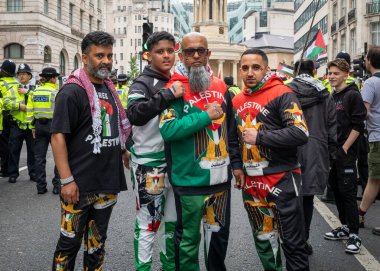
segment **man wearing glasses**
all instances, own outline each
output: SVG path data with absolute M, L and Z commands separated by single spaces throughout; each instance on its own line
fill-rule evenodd
M 293 91 L 283 84 L 282 80 L 273 73 L 268 65 L 267 55 L 263 51 L 256 49 L 249 49 L 242 54 L 240 73 L 245 85 L 242 92 L 235 96 L 232 101 L 239 133 L 244 169 L 246 176 L 243 194 L 244 205 L 250 221 L 257 252 L 265 270 L 282 270 L 280 246 L 280 238 L 286 261 L 286 270 L 309 270 L 308 259 L 305 248 L 304 226 L 302 201 L 300 165 L 297 159 L 297 147 L 306 143 L 308 139 L 308 131 L 300 105 Z
M 244 176 L 238 146 L 238 141 L 235 121 L 232 112 L 231 98 L 224 82 L 212 75 L 208 62 L 210 54 L 206 37 L 199 33 L 190 33 L 183 37 L 182 46 L 183 50 L 179 55 L 181 61 L 177 65 L 167 87 L 177 81 L 182 82 L 186 89 L 184 96 L 173 101 L 168 109 L 161 114 L 160 131 L 166 143 L 167 158 L 169 177 L 174 190 L 177 214 L 177 222 L 175 232 L 175 246 L 176 270 L 199 270 L 199 264 L 198 255 L 201 236 L 200 231 L 200 224 L 203 219 L 205 250 L 205 260 L 207 270 L 227 270 L 224 263 L 228 243 L 230 220 L 230 189 L 232 176 L 231 167 L 236 178 L 236 186 L 241 187 L 244 183 Z

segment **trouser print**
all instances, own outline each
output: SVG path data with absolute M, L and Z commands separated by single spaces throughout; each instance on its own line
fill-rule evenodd
M 61 200 L 61 231 L 57 246 L 54 255 L 52 270 L 59 271 L 74 270 L 76 256 L 80 248 L 82 239 L 84 235 L 84 251 L 83 270 L 87 271 L 94 270 L 103 270 L 105 251 L 105 243 L 107 236 L 107 230 L 113 207 L 117 201 L 117 194 L 90 194 L 81 196 L 79 202 L 75 204 L 66 204 Z
M 286 269 L 290 271 L 299 270 L 309 270 L 308 257 L 305 250 L 305 243 L 304 222 L 301 189 L 301 173 L 297 170 L 292 172 L 287 172 L 264 176 L 246 177 L 246 184 L 243 192 L 243 197 L 244 205 L 248 215 L 253 234 L 256 249 L 265 270 L 274 270 L 278 271 L 282 270 L 282 265 L 280 243 L 286 259 Z
M 227 269 L 224 262 L 226 255 L 229 235 L 230 221 L 230 189 L 221 192 L 209 195 L 178 195 L 175 190 L 177 216 L 178 220 L 176 225 L 175 236 L 175 246 L 176 270 L 181 271 L 196 271 L 200 270 L 198 256 L 201 237 L 200 228 L 200 223 L 203 222 L 205 264 L 208 271 L 222 271 Z
M 131 176 L 136 199 L 136 215 L 135 224 L 134 247 L 134 254 L 136 270 L 151 270 L 153 249 L 154 241 L 157 236 L 161 252 L 160 255 L 163 270 L 175 270 L 174 257 L 174 230 L 176 218 L 175 210 L 174 199 L 167 176 L 165 167 L 151 167 L 138 164 L 131 162 Z

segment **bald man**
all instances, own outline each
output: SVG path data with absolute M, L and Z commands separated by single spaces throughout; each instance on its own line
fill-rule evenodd
M 177 222 L 175 230 L 175 248 L 176 270 L 199 270 L 199 262 L 198 257 L 201 235 L 199 230 L 201 221 L 203 220 L 205 248 L 205 260 L 207 270 L 226 270 L 224 262 L 228 243 L 230 220 L 230 202 L 232 170 L 237 180 L 236 186 L 241 187 L 244 182 L 244 175 L 242 169 L 242 162 L 239 155 L 239 148 L 235 121 L 232 112 L 231 97 L 224 82 L 213 75 L 208 64 L 210 53 L 206 37 L 198 33 L 190 33 L 183 37 L 182 51 L 179 55 L 181 61 L 176 64 L 175 72 L 168 83 L 167 87 L 171 87 L 174 82 L 181 81 L 185 87 L 185 95 L 173 101 L 167 110 L 162 113 L 160 125 L 160 131 L 166 143 L 167 156 L 169 178 L 174 190 L 177 215 Z

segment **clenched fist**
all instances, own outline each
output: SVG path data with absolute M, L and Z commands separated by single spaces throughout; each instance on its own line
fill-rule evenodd
M 218 104 L 215 100 L 215 102 L 207 104 L 205 106 L 207 110 L 206 111 L 208 114 L 211 120 L 216 120 L 222 117 L 224 113 L 222 108 L 220 104 Z

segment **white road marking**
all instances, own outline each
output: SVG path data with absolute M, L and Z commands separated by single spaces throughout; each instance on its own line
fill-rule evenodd
M 374 256 L 373 256 L 362 244 L 360 253 L 354 255 L 356 258 L 364 268 L 368 271 L 379 271 L 380 269 L 380 264 Z M 314 206 L 316 209 L 324 219 L 330 226 L 333 230 L 334 229 L 338 227 L 342 225 L 341 224 L 339 220 L 330 210 L 327 206 L 316 197 L 314 197 Z

